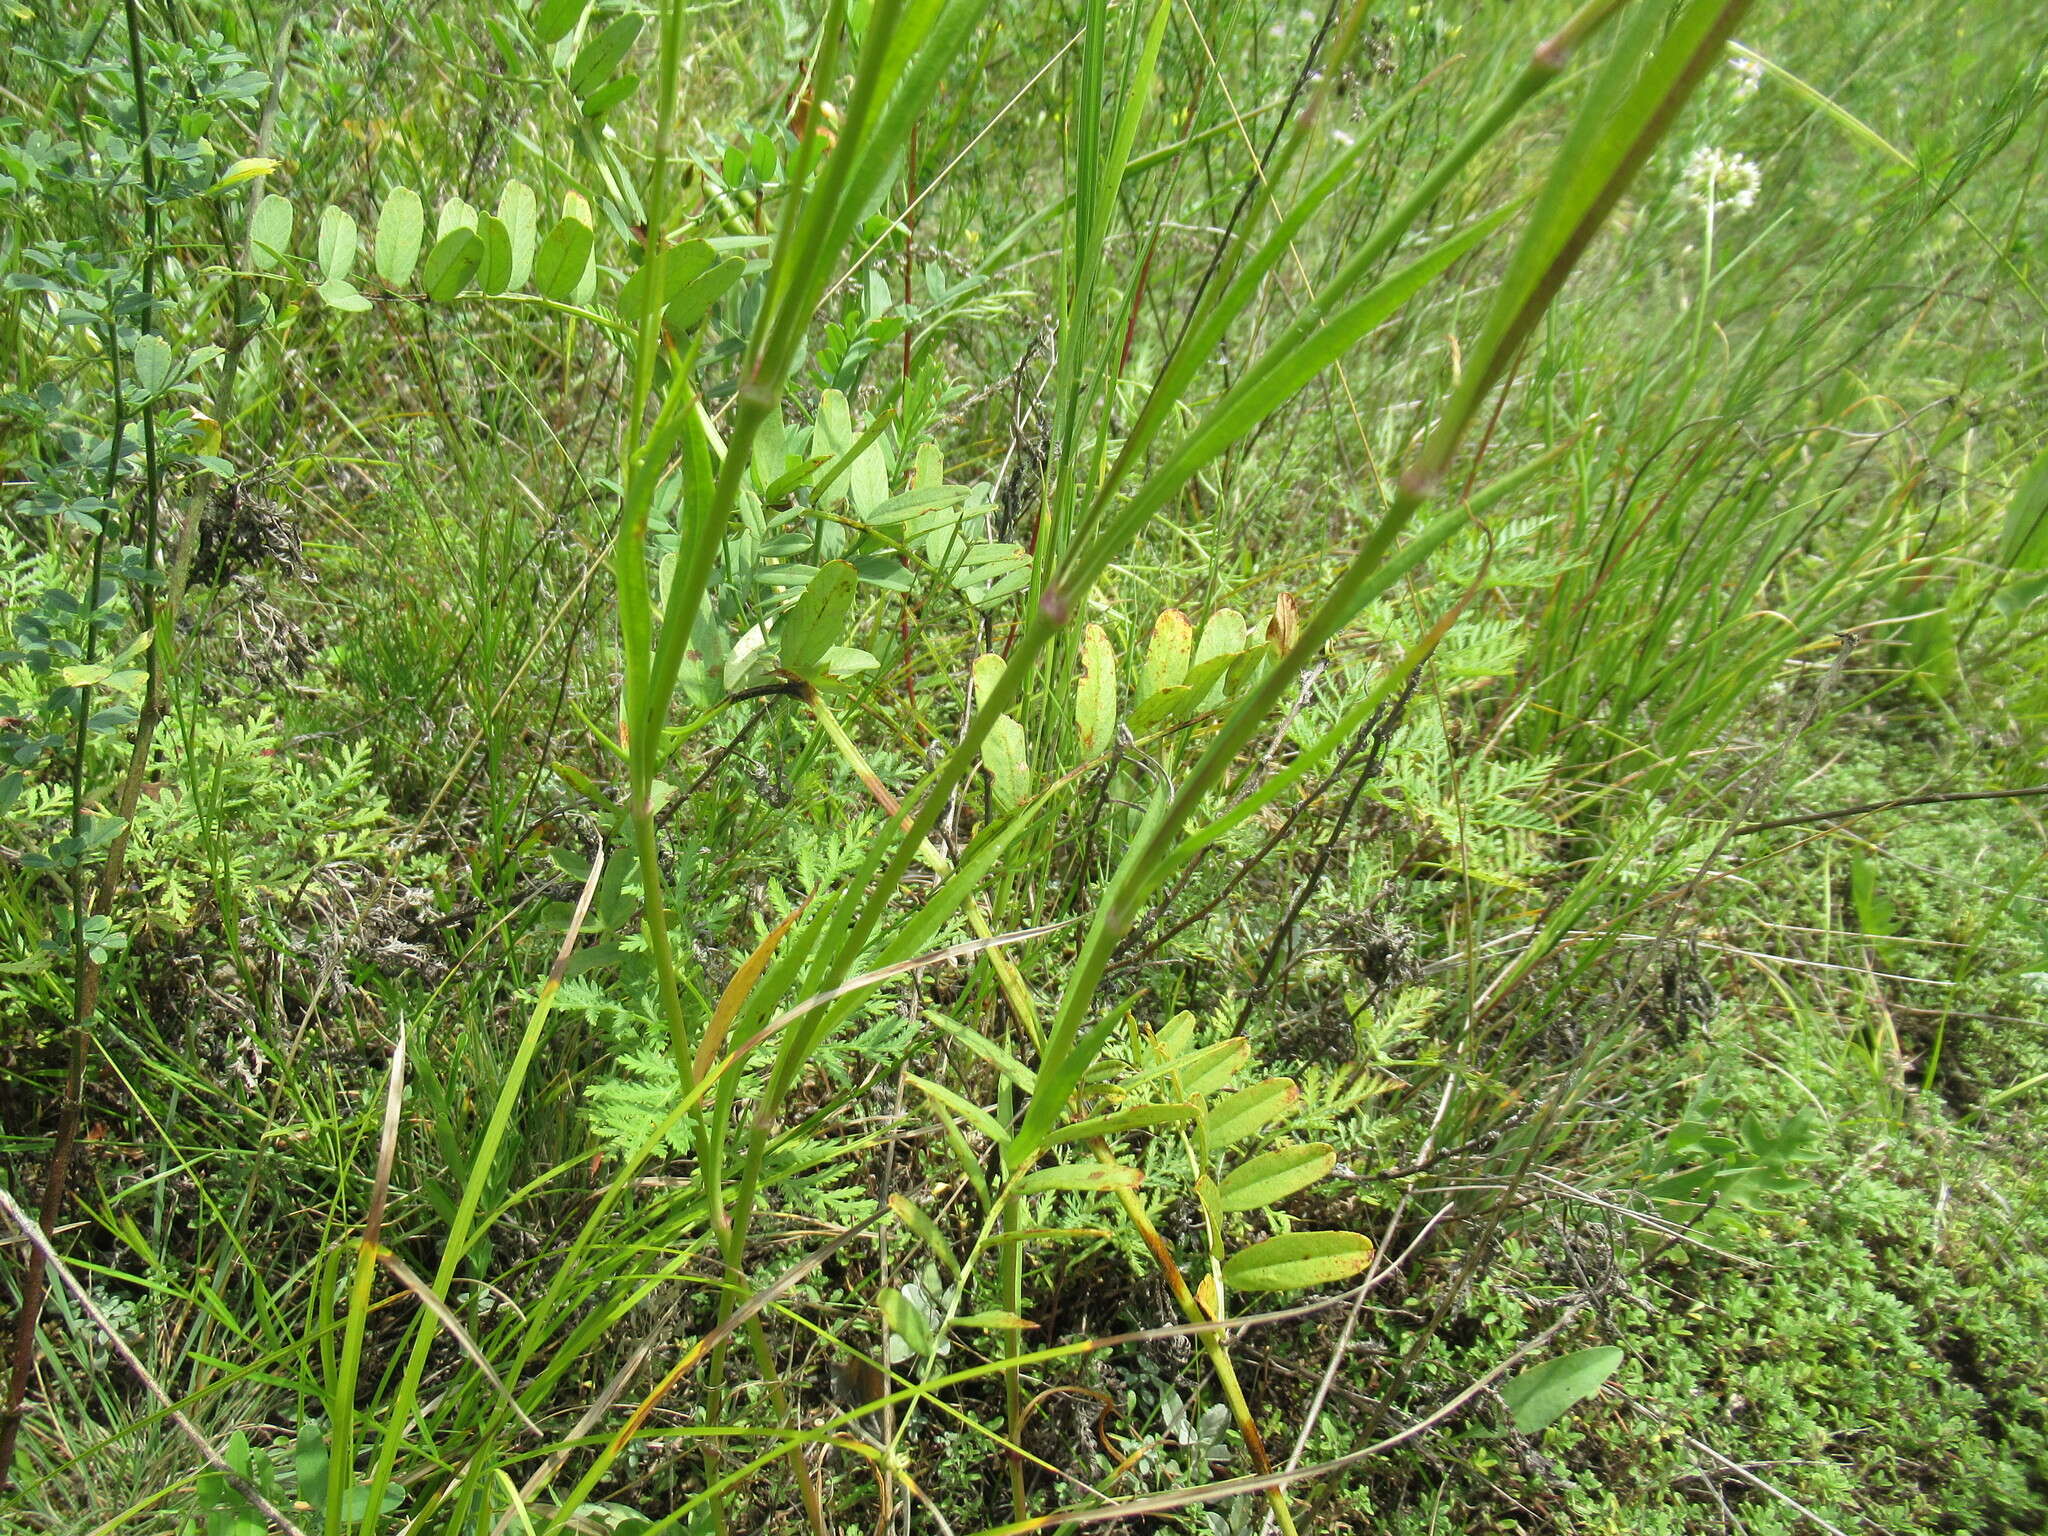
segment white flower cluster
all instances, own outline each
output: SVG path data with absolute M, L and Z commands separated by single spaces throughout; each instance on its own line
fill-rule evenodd
M 1765 71 L 1761 60 L 1750 56 L 1737 55 L 1729 60 L 1730 66 L 1738 78 L 1734 93 L 1737 100 L 1742 100 L 1754 95 L 1760 87 Z
M 1744 212 L 1754 206 L 1761 191 L 1761 170 L 1755 162 L 1742 155 L 1728 153 L 1711 146 L 1701 146 L 1688 160 L 1683 175 L 1684 195 L 1697 206 L 1722 211 Z

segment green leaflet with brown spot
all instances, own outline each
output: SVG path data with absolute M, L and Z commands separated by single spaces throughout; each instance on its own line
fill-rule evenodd
M 1177 1072 L 1182 1092 L 1190 1096 L 1220 1091 L 1250 1060 L 1250 1042 L 1240 1036 L 1206 1047 L 1177 1064 Z
M 1226 1213 L 1265 1209 L 1315 1183 L 1333 1170 L 1337 1158 L 1333 1148 L 1322 1142 L 1274 1149 L 1246 1161 L 1226 1175 L 1220 1186 L 1221 1207 Z
M 777 631 L 781 669 L 807 681 L 819 675 L 825 654 L 839 642 L 851 613 L 858 577 L 853 565 L 836 559 L 821 567 L 780 622 Z
M 1338 1284 L 1364 1271 L 1372 1261 L 1374 1246 L 1363 1234 L 1340 1231 L 1291 1232 L 1259 1243 L 1230 1257 L 1223 1266 L 1223 1283 L 1236 1290 L 1257 1291 L 1293 1290 Z
M 997 719 L 981 746 L 981 759 L 990 776 L 996 801 L 1004 810 L 1014 810 L 1030 797 L 1032 777 L 1027 757 L 1028 744 L 1022 726 L 1006 713 Z M 1002 678 L 1005 668 L 1002 658 L 984 654 L 974 662 L 974 685 L 978 709 Z
M 1194 630 L 1187 617 L 1179 609 L 1169 609 L 1162 613 L 1157 621 L 1141 667 L 1137 698 L 1140 704 L 1164 689 L 1181 685 L 1186 678 L 1194 645 Z
M 1085 627 L 1081 649 L 1082 671 L 1077 685 L 1076 724 L 1080 749 L 1084 757 L 1094 758 L 1109 750 L 1115 739 L 1116 719 L 1116 655 L 1102 625 L 1091 623 Z
M 1256 1133 L 1299 1101 L 1300 1093 L 1291 1078 L 1275 1077 L 1240 1090 L 1218 1102 L 1207 1114 L 1210 1148 L 1221 1149 Z

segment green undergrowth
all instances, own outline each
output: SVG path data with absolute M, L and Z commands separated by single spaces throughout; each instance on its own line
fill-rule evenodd
M 1994 6 L 1646 0 L 1572 7 L 930 4 L 363 6 L 316 18 L 191 0 L 135 0 L 76 16 L 8 14 L 22 77 L 0 102 L 4 395 L 0 402 L 0 1175 L 25 1220 L 0 1222 L 0 1294 L 27 1307 L 20 1440 L 0 1531 L 251 1536 L 285 1519 L 310 1536 L 1119 1531 L 1984 1532 L 2048 1528 L 2048 1190 L 2048 798 L 2048 471 L 2039 420 L 2046 71 L 2022 19 Z M 63 1272 L 30 1277 L 27 1216 L 49 1228 Z

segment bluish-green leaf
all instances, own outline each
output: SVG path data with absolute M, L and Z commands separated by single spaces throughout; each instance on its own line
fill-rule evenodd
M 296 212 L 290 201 L 279 194 L 265 194 L 252 216 L 250 227 L 250 260 L 253 268 L 260 271 L 274 270 L 289 250 Z
M 537 197 L 529 186 L 515 179 L 508 182 L 500 197 L 496 214 L 507 232 L 510 254 L 510 263 L 503 287 L 508 291 L 517 291 L 525 286 L 532 271 L 538 239 L 539 206 Z
M 392 287 L 402 287 L 412 278 L 424 239 L 424 207 L 419 194 L 411 188 L 400 186 L 387 196 L 380 211 L 375 240 L 374 262 L 379 278 Z
M 328 205 L 322 212 L 316 243 L 317 260 L 323 279 L 329 282 L 345 281 L 352 269 L 358 246 L 358 233 L 355 221 L 347 212 L 333 205 Z

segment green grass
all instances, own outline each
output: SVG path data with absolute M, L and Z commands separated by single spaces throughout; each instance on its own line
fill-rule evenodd
M 1768 1531 L 2037 1529 L 2048 1514 L 2041 1394 L 2043 840 L 2038 789 L 2048 660 L 2038 601 L 2041 80 L 2038 41 L 1996 7 L 1607 3 L 1493 10 L 1083 4 L 1057 15 L 993 0 L 736 9 L 626 6 L 283 12 L 142 0 L 72 19 L 16 15 L 0 167 L 23 214 L 0 240 L 6 307 L 4 749 L 22 771 L 0 820 L 0 1167 L 50 1232 L 61 1262 L 32 1331 L 7 1529 L 204 1533 L 321 1532 L 1028 1530 Z M 1622 1362 L 1519 1428 L 1530 1369 L 1609 1344 Z M 4 1247 L 10 1298 L 41 1299 L 26 1240 Z M 155 1386 L 126 1364 L 68 1285 L 86 1289 Z M 173 129 L 133 151 L 136 103 Z

